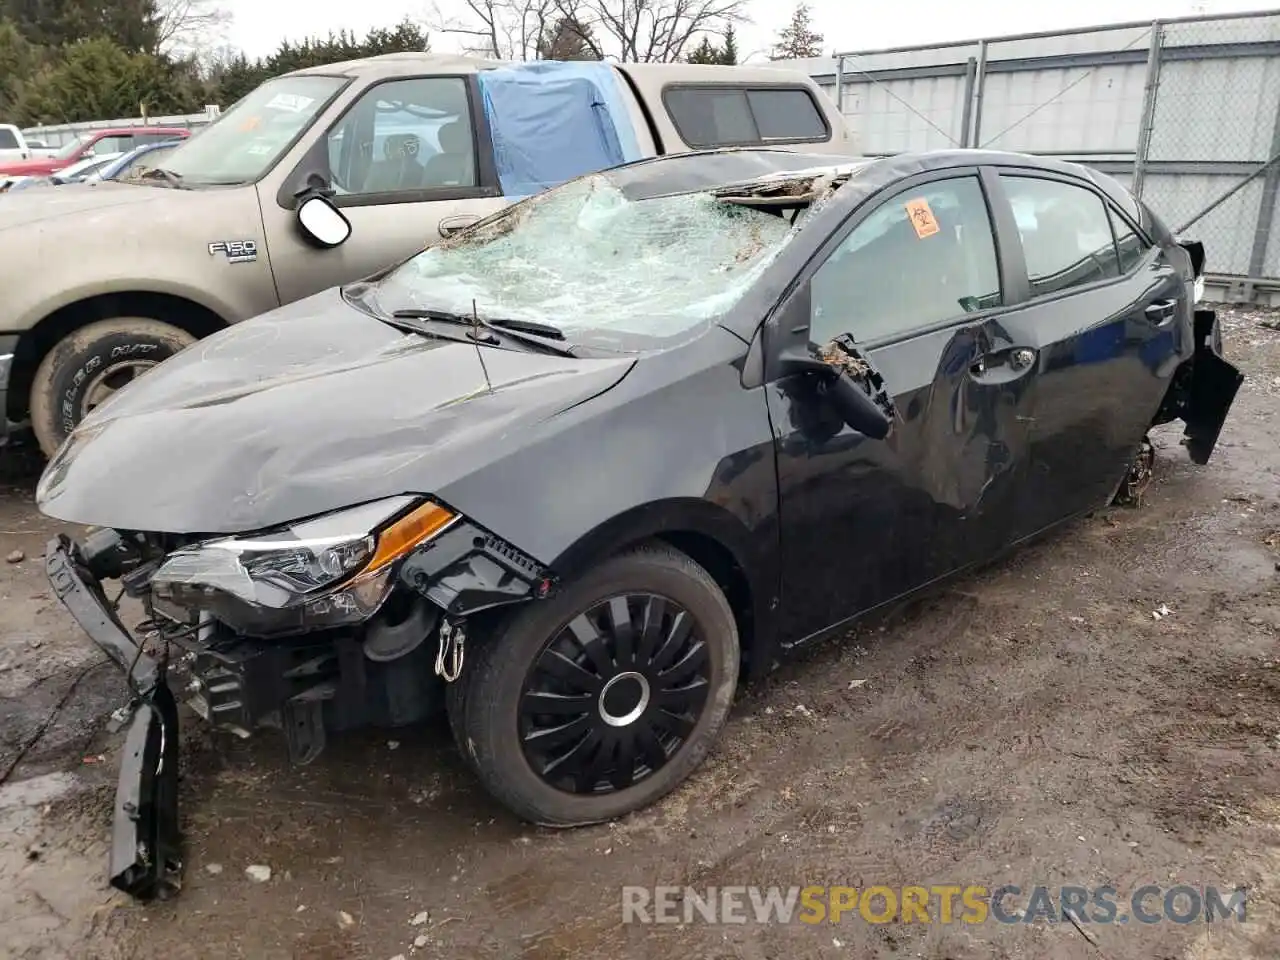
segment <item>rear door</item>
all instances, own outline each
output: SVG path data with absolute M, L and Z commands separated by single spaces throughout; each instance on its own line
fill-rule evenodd
M 505 206 L 496 177 L 488 129 L 474 76 L 432 75 L 385 80 L 367 88 L 325 133 L 320 149 L 310 152 L 302 164 L 323 167 L 336 204 L 353 225 L 348 241 L 334 249 L 317 249 L 306 242 L 298 232 L 288 185 L 275 195 L 259 190 L 268 249 L 281 301 L 287 303 L 329 287 L 362 278 Z M 297 183 L 297 176 L 285 180 L 287 185 Z
M 790 327 L 805 332 L 813 349 L 847 333 L 858 351 L 882 376 L 896 408 L 896 423 L 885 441 L 873 441 L 844 426 L 802 377 L 774 382 L 766 392 L 776 443 L 780 495 L 784 642 L 791 644 L 998 551 L 1011 537 L 1010 511 L 1025 476 L 1033 365 L 1009 362 L 1019 344 L 1010 341 L 1006 327 L 1019 308 L 1010 305 L 1009 273 L 998 258 L 985 186 L 976 168 L 964 168 L 925 175 L 888 189 L 884 198 L 833 238 L 800 295 L 808 298 L 800 317 L 766 329 L 772 339 L 788 339 Z
M 1028 285 L 1028 309 L 1013 334 L 1036 351 L 1038 367 L 1032 413 L 1030 475 L 1018 513 L 1022 534 L 1032 534 L 1067 516 L 1104 505 L 1122 480 L 1160 404 L 1179 359 L 1181 318 L 1191 308 L 1179 270 L 1088 181 L 1034 170 L 1004 168 L 996 178 L 1018 229 L 1010 241 L 1019 247 Z

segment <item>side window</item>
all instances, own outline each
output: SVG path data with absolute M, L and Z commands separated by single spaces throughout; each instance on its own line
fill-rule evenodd
M 462 78 L 433 77 L 399 80 L 376 85 L 363 95 L 329 134 L 327 145 L 333 185 L 338 195 L 389 194 L 415 192 L 426 189 L 472 187 L 477 185 L 477 166 L 466 84 Z
M 925 184 L 896 194 L 859 223 L 811 278 L 811 340 L 820 345 L 845 332 L 860 342 L 911 330 L 1002 303 L 997 259 L 988 208 L 978 178 L 967 176 Z
M 20 147 L 19 143 L 16 136 L 12 130 L 4 128 L 0 128 L 0 149 L 16 149 Z
M 133 146 L 133 138 L 128 135 L 103 136 L 95 142 L 91 151 L 92 155 L 101 156 L 113 153 L 122 153 L 131 150 Z
M 1012 205 L 1023 247 L 1033 296 L 1045 295 L 1120 275 L 1120 267 L 1105 204 L 1098 195 L 1087 189 L 1058 181 L 1001 174 L 1001 179 Z
M 713 85 L 682 85 L 665 90 L 663 97 L 665 106 L 682 139 L 693 148 L 711 148 L 725 146 L 757 144 L 779 141 L 826 141 L 830 136 L 828 125 L 808 89 L 795 87 L 756 87 Z
M 1129 223 L 1114 210 L 1108 209 L 1115 237 L 1121 273 L 1127 273 L 1138 265 L 1152 246 L 1128 224 Z
M 809 140 L 825 140 L 829 135 L 826 122 L 814 103 L 808 89 L 767 89 L 748 89 L 746 95 L 761 141 L 798 139 Z
M 170 133 L 144 133 L 135 135 L 134 140 L 136 146 L 171 140 L 176 138 L 174 134 Z

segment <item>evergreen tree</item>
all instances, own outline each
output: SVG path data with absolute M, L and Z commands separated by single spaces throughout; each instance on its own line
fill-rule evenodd
M 732 66 L 737 64 L 737 56 L 736 37 L 733 25 L 729 24 L 725 31 L 722 45 L 718 46 L 712 43 L 709 37 L 704 36 L 698 46 L 688 57 L 688 63 L 701 64 L 728 65 Z
M 781 30 L 774 45 L 771 59 L 776 60 L 821 57 L 824 37 L 813 29 L 810 8 L 806 3 L 799 3 L 795 9 L 788 25 Z
M 0 14 L 14 23 L 18 29 L 32 44 L 49 47 L 59 47 L 94 37 L 106 37 L 129 52 L 155 53 L 159 45 L 160 18 L 153 0 L 0 0 Z

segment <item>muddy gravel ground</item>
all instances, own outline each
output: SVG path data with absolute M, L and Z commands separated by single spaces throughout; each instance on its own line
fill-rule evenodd
M 742 693 L 715 756 L 684 786 L 658 806 L 611 825 L 560 833 L 523 826 L 487 797 L 464 770 L 442 726 L 346 738 L 305 771 L 287 770 L 280 742 L 188 739 L 184 785 L 185 887 L 177 901 L 142 907 L 111 893 L 103 878 L 119 736 L 105 732 L 105 716 L 123 701 L 120 678 L 86 644 L 47 591 L 39 556 L 54 529 L 31 506 L 37 464 L 10 457 L 0 502 L 0 558 L 20 550 L 26 559 L 0 566 L 0 923 L 0 957 L 165 958 L 621 957 L 1232 958 L 1280 957 L 1280 334 L 1239 309 L 1227 317 L 1228 350 L 1249 374 L 1212 465 L 1193 468 L 1171 430 L 1159 431 L 1157 478 L 1141 508 L 1105 510 L 810 654 Z M 1074 925 L 1070 923 L 869 924 L 854 914 L 838 925 L 622 925 L 623 885 L 983 885 L 1116 886 L 1123 897 L 1144 884 L 1247 887 L 1246 922 Z M 247 866 L 269 866 L 270 880 L 251 881 Z

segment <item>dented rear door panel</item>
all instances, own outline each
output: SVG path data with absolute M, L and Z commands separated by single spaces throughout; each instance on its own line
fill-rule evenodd
M 1031 535 L 1065 517 L 1105 505 L 1121 482 L 1166 393 L 1177 366 L 1189 349 L 1190 321 L 1183 280 L 1157 247 L 1132 274 L 1114 281 L 1090 286 L 1052 300 L 1033 302 L 1011 325 L 1016 336 L 1037 351 L 1039 365 L 1032 416 L 1030 480 L 1020 506 L 1022 532 Z M 1172 305 L 1166 317 L 1153 316 L 1161 305 Z
M 1032 376 L 977 370 L 980 359 L 1013 346 L 1002 319 L 991 318 L 970 324 L 933 331 L 869 351 L 867 357 L 884 378 L 898 417 L 888 438 L 873 442 L 848 428 L 798 380 L 769 384 L 766 393 L 776 439 L 782 531 L 783 644 L 790 645 L 994 553 L 1012 539 L 1011 512 L 1019 485 L 1025 481 Z

